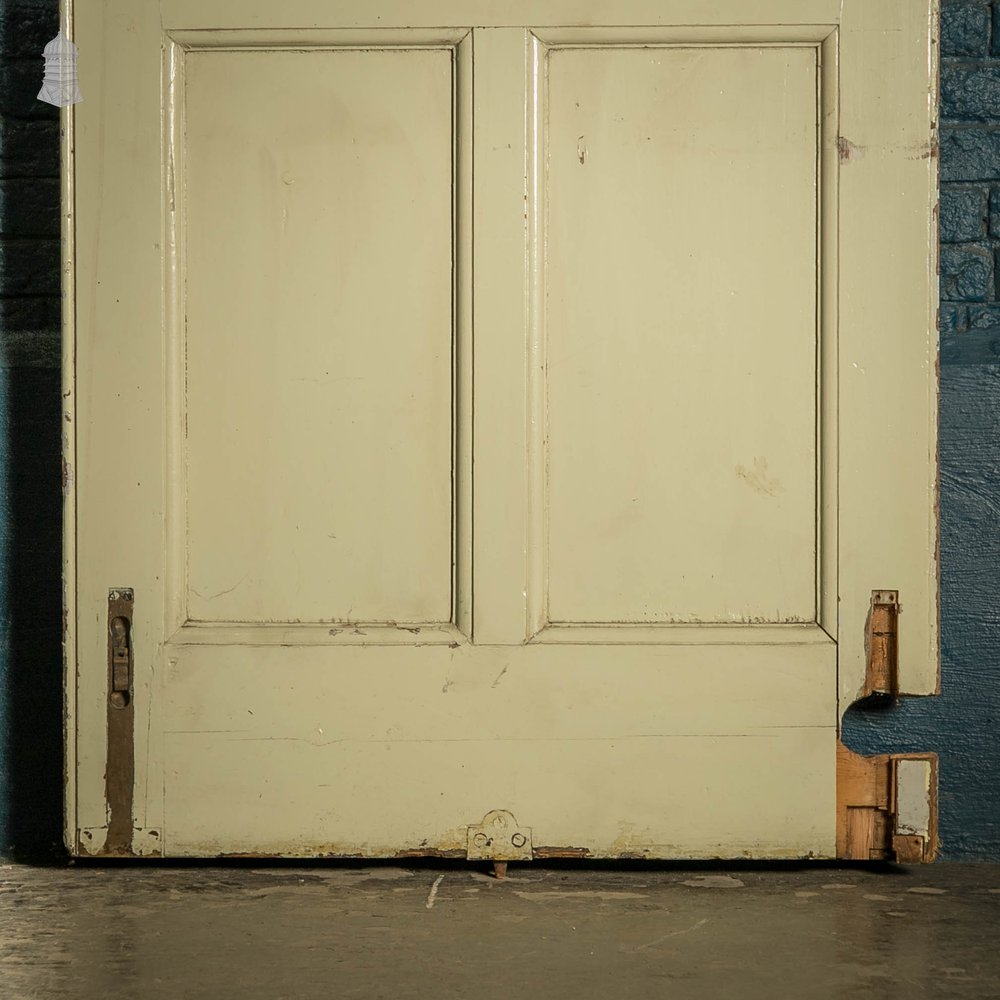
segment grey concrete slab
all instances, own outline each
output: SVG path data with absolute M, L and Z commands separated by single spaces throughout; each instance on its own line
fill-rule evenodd
M 0 995 L 7 1000 L 135 997 L 144 1000 L 351 998 L 648 998 L 978 998 L 1000 997 L 1000 865 L 941 865 L 907 868 L 653 866 L 627 869 L 514 866 L 501 882 L 474 866 L 330 866 L 0 867 Z

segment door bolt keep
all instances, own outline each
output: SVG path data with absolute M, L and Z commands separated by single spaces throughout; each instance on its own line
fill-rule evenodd
M 109 703 L 113 708 L 122 709 L 128 705 L 131 697 L 133 665 L 132 630 L 132 620 L 134 597 L 132 589 L 117 589 L 109 591 L 108 612 Z
M 468 826 L 467 856 L 468 860 L 488 860 L 493 862 L 495 873 L 498 878 L 504 877 L 508 861 L 530 861 L 533 857 L 530 828 L 519 827 L 514 816 L 506 810 L 491 810 L 483 819 L 481 823 Z

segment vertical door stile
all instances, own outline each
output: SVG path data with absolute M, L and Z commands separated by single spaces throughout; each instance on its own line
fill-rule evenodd
M 529 309 L 526 269 L 526 196 L 525 140 L 528 102 L 525 68 L 527 32 L 520 28 L 482 28 L 475 31 L 474 175 L 476 182 L 474 233 L 475 412 L 474 447 L 474 591 L 476 598 L 474 637 L 477 644 L 521 644 L 526 637 L 526 530 L 528 519 L 526 469 L 528 404 L 525 371 L 525 322 Z
M 533 33 L 528 33 L 526 161 L 527 282 L 526 353 L 527 416 L 526 423 L 527 489 L 526 532 L 527 558 L 526 600 L 527 604 L 527 633 L 529 638 L 541 632 L 548 620 L 546 567 L 547 538 L 546 443 L 547 420 L 546 404 L 545 290 L 544 285 L 545 266 L 546 78 L 547 63 L 544 43 Z

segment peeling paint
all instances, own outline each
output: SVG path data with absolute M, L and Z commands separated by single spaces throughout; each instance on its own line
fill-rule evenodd
M 940 146 L 939 141 L 935 140 L 929 143 L 921 143 L 914 147 L 908 158 L 912 160 L 935 160 L 939 158 L 940 154 Z
M 465 848 L 457 849 L 439 849 L 419 848 L 399 851 L 391 855 L 394 859 L 420 858 L 465 859 L 467 853 Z
M 542 846 L 533 849 L 533 855 L 536 860 L 553 859 L 585 859 L 591 857 L 591 852 L 588 848 L 574 847 Z
M 266 859 L 274 857 L 274 855 L 258 852 L 228 852 L 215 855 L 218 859 Z
M 866 155 L 867 149 L 865 146 L 857 145 L 853 143 L 845 137 L 838 137 L 837 141 L 837 145 L 840 162 L 844 164 L 861 159 Z

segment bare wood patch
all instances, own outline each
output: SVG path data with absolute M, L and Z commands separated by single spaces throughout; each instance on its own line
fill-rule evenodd
M 898 620 L 900 608 L 898 591 L 890 590 L 872 591 L 871 604 L 867 620 L 865 638 L 867 657 L 867 665 L 865 682 L 861 697 L 876 695 L 894 695 L 898 693 Z
M 553 859 L 585 859 L 592 856 L 590 850 L 586 848 L 573 847 L 547 846 L 541 846 L 533 849 L 533 856 L 536 860 Z
M 837 803 L 836 856 L 844 860 L 895 860 L 902 863 L 924 863 L 934 860 L 938 849 L 937 826 L 937 757 L 933 754 L 910 754 L 865 756 L 854 753 L 837 741 Z M 926 805 L 920 831 L 915 831 L 900 811 L 900 764 L 907 761 L 915 761 L 926 765 L 929 777 L 926 788 Z
M 867 151 L 866 147 L 852 143 L 851 141 L 844 137 L 838 137 L 837 141 L 837 145 L 840 162 L 844 164 L 863 158 Z

